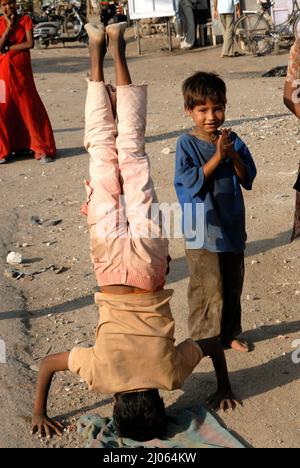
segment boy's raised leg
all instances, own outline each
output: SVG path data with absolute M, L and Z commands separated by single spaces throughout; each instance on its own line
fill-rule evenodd
M 126 42 L 124 36 L 127 24 L 126 22 L 125 22 L 108 25 L 106 28 L 107 35 L 109 40 L 109 49 L 112 55 L 114 60 L 116 80 L 116 86 L 123 86 L 130 85 L 132 82 L 126 58 Z
M 121 257 L 123 239 L 127 232 L 127 224 L 122 203 L 120 197 L 122 192 L 116 144 L 117 129 L 109 93 L 104 81 L 103 63 L 106 50 L 106 41 L 105 30 L 103 26 L 85 25 L 90 41 L 91 76 L 88 85 L 85 113 L 85 146 L 90 155 L 90 180 L 87 187 L 88 197 L 87 209 L 88 223 L 90 227 L 90 248 L 99 285 L 101 287 L 103 274 L 114 257 Z
M 84 26 L 89 38 L 89 51 L 91 64 L 90 65 L 90 80 L 95 81 L 104 82 L 104 59 L 106 52 L 106 39 L 105 28 L 103 24 L 96 24 L 88 23 Z
M 151 174 L 149 158 L 145 151 L 145 136 L 147 105 L 147 85 L 137 86 L 131 84 L 131 79 L 126 60 L 125 50 L 124 29 L 109 26 L 107 29 L 115 63 L 117 86 L 117 100 L 118 134 L 116 142 L 128 224 L 128 233 L 130 238 L 126 245 L 125 256 L 130 259 L 130 274 L 135 275 L 141 275 L 139 263 L 142 258 L 147 267 L 143 273 L 145 277 L 155 277 L 156 287 L 160 287 L 164 284 L 167 269 L 168 247 L 168 240 L 162 237 L 162 217 L 157 202 L 157 198 Z

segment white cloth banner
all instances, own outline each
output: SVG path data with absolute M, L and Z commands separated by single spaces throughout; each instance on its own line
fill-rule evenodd
M 129 0 L 129 15 L 132 20 L 138 19 L 159 17 L 170 17 L 175 15 L 173 0 Z

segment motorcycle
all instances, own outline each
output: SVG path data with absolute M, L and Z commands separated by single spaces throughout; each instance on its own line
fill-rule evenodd
M 62 43 L 65 47 L 65 43 L 76 42 L 78 41 L 88 45 L 88 36 L 84 28 L 87 21 L 80 11 L 80 5 L 78 2 L 74 2 L 65 8 L 64 14 L 61 14 L 56 5 L 45 4 L 43 7 L 43 13 L 49 20 L 40 22 L 33 28 L 33 34 L 35 45 L 39 48 L 47 48 L 51 44 L 55 44 Z
M 116 22 L 120 22 L 127 21 L 127 0 L 110 0 L 106 1 L 99 1 L 100 9 L 100 20 L 106 27 L 109 23 Z

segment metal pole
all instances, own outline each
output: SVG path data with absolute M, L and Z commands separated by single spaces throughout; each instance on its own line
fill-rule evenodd
M 169 43 L 169 51 L 172 52 L 172 37 L 171 28 L 171 24 L 170 20 L 171 21 L 170 17 L 168 17 L 167 22 L 168 41 Z
M 139 20 L 136 20 L 135 23 L 136 34 L 138 45 L 138 54 L 141 55 L 141 42 L 140 31 L 140 27 Z

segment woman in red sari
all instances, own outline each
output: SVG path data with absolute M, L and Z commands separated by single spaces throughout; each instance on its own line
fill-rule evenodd
M 10 153 L 18 150 L 29 149 L 35 153 L 35 158 L 43 163 L 52 162 L 56 155 L 56 147 L 50 122 L 47 113 L 35 87 L 31 65 L 30 50 L 33 46 L 32 20 L 29 16 L 21 16 L 17 14 L 17 8 L 15 0 L 0 0 L 1 5 L 4 16 L 0 17 L 0 140 L 0 163 L 5 162 Z

